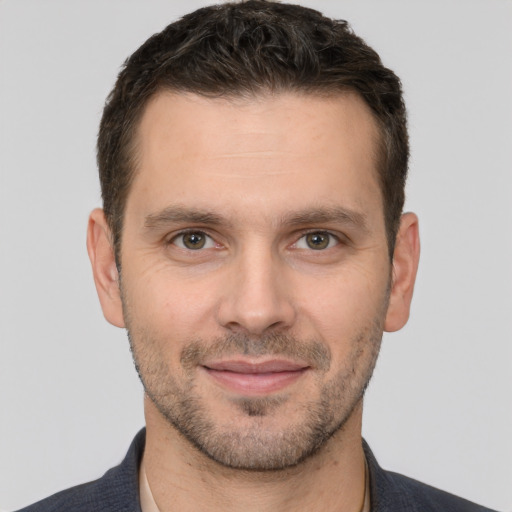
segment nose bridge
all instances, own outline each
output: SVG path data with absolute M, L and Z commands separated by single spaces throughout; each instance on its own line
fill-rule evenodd
M 263 240 L 257 238 L 242 248 L 236 258 L 229 276 L 230 283 L 225 292 L 219 310 L 219 321 L 225 327 L 231 330 L 242 330 L 250 334 L 258 335 L 270 330 L 283 330 L 292 325 L 295 314 L 289 291 L 286 287 L 284 272 L 284 265 L 270 245 Z

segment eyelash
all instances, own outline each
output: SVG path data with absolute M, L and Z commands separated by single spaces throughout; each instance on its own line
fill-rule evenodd
M 299 237 L 291 246 L 295 248 L 320 252 L 333 247 L 331 242 L 335 242 L 335 245 L 342 243 L 340 237 L 331 232 L 323 230 L 309 230 L 301 233 Z M 203 249 L 209 249 L 215 247 L 201 247 L 195 250 L 184 246 L 182 241 L 182 246 L 175 244 L 177 240 L 189 234 L 195 234 L 206 237 L 208 239 L 216 246 L 218 246 L 214 238 L 205 231 L 200 229 L 187 229 L 176 234 L 167 241 L 168 245 L 175 245 L 183 250 L 193 252 L 198 252 Z M 314 249 L 311 247 L 297 247 L 300 241 L 304 239 L 309 235 L 320 235 L 329 237 L 328 246 L 322 249 Z
M 298 248 L 303 249 L 315 251 L 321 251 L 332 248 L 331 242 L 335 242 L 334 246 L 335 246 L 341 243 L 340 237 L 328 231 L 322 230 L 310 230 L 302 234 L 292 246 L 297 246 L 301 240 L 305 239 L 309 235 L 319 235 L 329 237 L 328 246 L 322 249 L 314 249 L 311 247 Z
M 176 234 L 168 241 L 168 245 L 175 245 L 181 249 L 193 252 L 194 250 L 186 247 L 182 247 L 176 244 L 177 240 L 187 235 L 194 234 L 200 235 L 205 237 L 209 240 L 215 245 L 219 245 L 215 241 L 213 237 L 203 230 L 197 229 L 187 229 Z M 199 248 L 201 249 L 196 249 L 197 252 L 204 247 Z M 212 246 L 207 248 L 213 248 Z

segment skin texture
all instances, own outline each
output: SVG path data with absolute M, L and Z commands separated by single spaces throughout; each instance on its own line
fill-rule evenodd
M 371 114 L 359 96 L 348 94 L 327 98 L 289 93 L 248 99 L 208 99 L 189 94 L 159 93 L 149 104 L 138 127 L 138 170 L 127 200 L 121 249 L 121 277 L 117 272 L 108 229 L 101 209 L 92 212 L 89 225 L 88 246 L 100 299 L 107 321 L 128 329 L 136 365 L 146 390 L 147 443 L 145 457 L 148 480 L 160 510 L 271 510 L 360 510 L 364 484 L 364 459 L 361 446 L 362 397 L 376 361 L 383 330 L 398 330 L 407 321 L 419 254 L 417 218 L 412 214 L 403 215 L 392 264 L 388 254 L 381 193 L 377 181 L 375 156 L 378 132 Z

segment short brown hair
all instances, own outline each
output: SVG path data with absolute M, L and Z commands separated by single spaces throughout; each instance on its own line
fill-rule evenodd
M 399 78 L 383 65 L 378 54 L 353 32 L 346 21 L 327 18 L 317 11 L 302 6 L 262 0 L 249 0 L 244 2 L 231 2 L 198 9 L 166 27 L 163 31 L 150 37 L 125 63 L 107 100 L 100 126 L 97 151 L 99 171 L 105 215 L 111 231 L 118 265 L 125 204 L 135 170 L 134 139 L 139 120 L 149 100 L 158 91 L 190 92 L 209 97 L 253 96 L 265 92 L 291 91 L 326 94 L 348 91 L 356 91 L 371 109 L 381 132 L 378 173 L 384 204 L 384 212 L 390 257 L 393 250 L 403 206 L 409 152 L 405 108 Z

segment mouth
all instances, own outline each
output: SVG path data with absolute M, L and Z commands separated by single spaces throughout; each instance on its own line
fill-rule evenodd
M 269 361 L 254 362 L 243 360 L 226 360 L 209 362 L 201 366 L 213 380 L 227 390 L 240 394 L 252 396 L 260 396 L 281 390 L 297 381 L 310 369 L 308 365 L 298 362 L 279 359 L 267 360 Z

